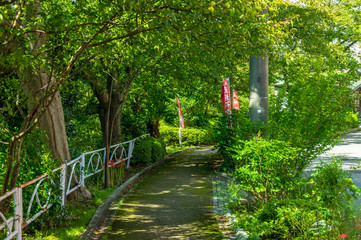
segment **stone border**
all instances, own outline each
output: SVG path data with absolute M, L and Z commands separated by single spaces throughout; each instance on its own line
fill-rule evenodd
M 351 129 L 346 133 L 349 134 L 347 133 L 352 133 L 356 132 L 361 131 L 361 126 L 356 128 Z
M 116 202 L 130 191 L 134 187 L 136 183 L 148 174 L 154 169 L 162 164 L 171 157 L 177 154 L 185 151 L 200 148 L 198 147 L 193 147 L 171 153 L 167 155 L 162 159 L 156 162 L 145 168 L 130 178 L 120 186 L 103 201 L 97 209 L 88 225 L 87 225 L 86 229 L 80 238 L 80 240 L 96 240 L 100 239 L 102 235 L 105 231 L 110 219 L 112 218 L 116 211 Z
M 219 227 L 223 234 L 225 239 L 240 240 L 244 240 L 248 239 L 249 235 L 242 229 L 238 228 L 234 230 L 231 228 L 232 224 L 236 221 L 236 218 L 226 206 L 225 203 L 227 196 L 226 192 L 228 182 L 231 181 L 231 177 L 223 173 L 215 173 L 212 178 L 213 202 L 213 208 Z

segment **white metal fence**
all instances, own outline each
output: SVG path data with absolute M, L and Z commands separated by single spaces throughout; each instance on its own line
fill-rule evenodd
M 85 187 L 85 179 L 98 173 L 104 171 L 105 159 L 105 147 L 94 151 L 83 153 L 75 159 L 60 166 L 60 167 L 42 175 L 23 184 L 0 196 L 0 202 L 12 197 L 11 204 L 11 212 L 6 214 L 0 213 L 0 232 L 6 230 L 6 235 L 5 240 L 9 240 L 16 236 L 18 240 L 22 238 L 22 229 L 32 222 L 51 207 L 55 201 L 61 201 L 62 206 L 66 206 L 66 196 L 73 192 L 82 186 Z M 111 146 L 111 152 L 109 161 L 113 161 L 114 164 L 126 163 L 126 168 L 129 167 L 135 143 L 137 139 L 149 136 L 149 133 L 132 140 Z M 23 191 L 26 188 L 33 188 L 26 192 L 32 192 L 31 196 L 24 196 Z

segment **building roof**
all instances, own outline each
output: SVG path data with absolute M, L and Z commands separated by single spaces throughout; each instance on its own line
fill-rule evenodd
M 351 88 L 352 86 L 353 91 L 355 91 L 361 87 L 361 80 L 358 81 L 353 84 L 352 84 Z

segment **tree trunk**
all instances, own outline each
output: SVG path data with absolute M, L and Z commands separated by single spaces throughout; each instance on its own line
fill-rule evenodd
M 112 128 L 111 144 L 113 144 L 120 143 L 121 139 L 121 125 L 120 121 L 121 115 L 121 109 L 118 109 L 116 104 L 111 103 L 109 114 L 110 123 L 110 127 L 112 126 L 113 130 Z M 101 123 L 101 127 L 104 146 L 106 142 L 106 123 L 108 111 L 108 107 L 103 104 L 99 104 L 98 111 L 98 115 Z M 114 120 L 113 122 L 111 121 Z
M 45 66 L 28 64 L 27 69 L 17 69 L 18 76 L 22 83 L 22 88 L 27 99 L 28 112 L 38 111 L 42 108 L 47 108 L 43 115 L 38 119 L 40 128 L 45 132 L 48 138 L 47 141 L 54 157 L 63 163 L 66 160 L 71 160 L 66 133 L 64 115 L 60 94 L 57 90 L 52 101 L 49 97 L 54 90 L 55 84 L 59 84 L 52 75 L 52 70 Z M 43 52 L 42 48 L 46 42 L 44 33 L 33 32 L 31 35 L 29 46 L 29 50 L 22 47 L 23 43 L 17 41 L 11 50 L 21 55 L 24 55 L 23 51 L 33 52 L 36 57 L 47 59 L 48 57 Z M 41 5 L 40 1 L 34 1 L 34 8 L 32 12 L 30 12 L 28 17 L 41 18 Z M 38 104 L 44 97 L 49 98 L 44 101 L 44 105 L 38 106 Z M 48 100 L 51 101 L 47 107 Z M 38 28 L 41 26 L 35 26 Z
M 157 120 L 149 120 L 147 126 L 149 132 L 152 137 L 159 138 L 161 137 L 159 130 L 159 119 L 155 119 Z
M 104 146 L 106 142 L 106 136 L 110 136 L 110 143 L 113 144 L 119 143 L 121 140 L 121 119 L 122 107 L 126 96 L 133 81 L 134 77 L 132 68 L 129 68 L 126 73 L 127 73 L 127 78 L 123 80 L 119 79 L 119 72 L 116 70 L 112 70 L 111 73 L 108 73 L 106 86 L 104 86 L 104 82 L 102 82 L 97 79 L 90 74 L 87 74 L 86 78 L 88 78 L 93 91 L 99 102 L 98 113 L 101 124 Z M 106 123 L 108 114 L 109 110 L 109 134 L 107 135 Z
M 59 92 L 56 92 L 54 97 L 46 110 L 39 120 L 39 124 L 40 128 L 44 131 L 47 136 L 47 141 L 54 157 L 64 163 L 65 160 L 70 161 L 71 159 L 66 133 L 64 116 L 62 104 Z M 19 72 L 18 74 L 23 82 L 22 87 L 25 94 L 27 98 L 28 107 L 30 113 L 34 110 L 40 99 L 48 94 L 46 89 L 50 88 L 49 74 L 45 73 L 37 74 L 33 71 L 29 69 L 28 74 L 25 75 Z

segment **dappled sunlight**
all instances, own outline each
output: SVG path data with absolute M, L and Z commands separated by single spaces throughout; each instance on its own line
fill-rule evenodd
M 361 161 L 361 132 L 355 132 L 346 135 L 342 137 L 342 141 L 336 145 L 328 151 L 318 156 L 316 160 L 315 160 L 308 166 L 307 170 L 312 171 L 315 167 L 320 166 L 322 162 L 326 162 L 334 158 L 338 158 L 342 159 L 342 169 L 347 170 L 353 170 L 359 166 L 359 161 Z
M 149 193 L 149 195 L 158 195 L 167 194 L 171 192 L 172 191 L 166 190 L 161 192 L 155 193 Z
M 124 205 L 123 203 L 123 207 L 140 207 L 153 208 L 157 208 L 164 207 L 164 205 L 156 204 L 147 204 L 137 203 L 133 204 L 129 203 L 125 203 Z
M 199 158 L 197 150 L 197 154 L 188 154 L 182 159 L 173 160 L 161 167 L 138 184 L 137 188 L 126 197 L 113 220 L 111 227 L 112 231 L 106 234 L 109 239 L 157 239 L 161 238 L 172 239 L 222 239 L 212 211 L 211 183 L 208 169 L 210 165 L 208 162 L 213 160 L 208 158 Z M 208 150 L 198 150 L 206 152 Z

